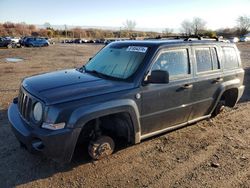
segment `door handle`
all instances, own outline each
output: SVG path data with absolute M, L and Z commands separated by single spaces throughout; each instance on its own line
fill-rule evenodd
M 193 86 L 193 84 L 186 84 L 181 87 L 184 89 L 191 89 Z
M 223 80 L 223 78 L 219 77 L 215 79 L 214 82 L 215 83 L 222 82 Z

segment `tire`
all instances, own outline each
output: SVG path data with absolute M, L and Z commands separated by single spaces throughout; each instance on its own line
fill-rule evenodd
M 13 47 L 11 43 L 7 45 L 7 49 L 8 47 L 9 49 Z
M 92 159 L 93 158 L 95 160 L 99 160 L 108 156 L 112 154 L 114 150 L 115 146 L 115 144 L 112 138 L 108 136 L 101 136 L 95 140 L 90 142 L 88 148 L 88 152 Z
M 17 44 L 16 43 L 12 43 L 12 48 L 17 48 Z
M 223 110 L 225 105 L 225 101 L 224 100 L 220 100 L 214 110 L 212 114 L 212 117 L 214 117 L 221 113 Z

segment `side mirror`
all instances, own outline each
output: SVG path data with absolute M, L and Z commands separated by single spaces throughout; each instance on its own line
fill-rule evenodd
M 93 57 L 91 57 L 90 56 L 89 61 L 92 60 Z
M 160 70 L 153 70 L 151 73 L 150 77 L 149 75 L 148 78 L 147 83 L 169 83 L 169 75 L 168 71 Z

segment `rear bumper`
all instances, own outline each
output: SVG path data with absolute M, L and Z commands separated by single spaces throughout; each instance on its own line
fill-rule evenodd
M 34 153 L 41 153 L 54 160 L 58 162 L 70 162 L 73 155 L 74 150 L 79 133 L 80 129 L 65 129 L 54 131 L 48 130 L 38 127 L 33 127 L 29 125 L 20 117 L 17 105 L 12 103 L 8 110 L 8 118 L 10 123 L 12 127 L 13 132 L 19 141 L 29 152 Z
M 240 85 L 242 86 L 238 87 L 238 94 L 237 103 L 239 101 L 243 94 L 245 89 L 245 86 L 244 85 Z

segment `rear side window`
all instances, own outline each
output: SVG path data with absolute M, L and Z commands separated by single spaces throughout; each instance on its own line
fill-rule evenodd
M 227 69 L 231 69 L 239 67 L 239 65 L 236 52 L 234 48 L 230 47 L 223 47 L 222 50 L 223 48 L 224 60 L 224 68 Z
M 184 76 L 190 74 L 190 70 L 188 54 L 188 50 L 186 49 L 181 49 L 179 50 L 172 50 L 161 53 L 154 64 L 152 70 L 165 70 L 169 72 L 170 78 L 171 80 L 171 77 L 180 76 Z
M 209 71 L 216 70 L 220 69 L 220 67 L 217 54 L 216 48 L 196 48 L 195 50 L 195 54 L 197 66 L 197 72 L 200 72 L 198 73 Z

